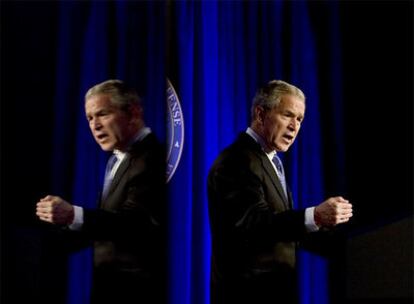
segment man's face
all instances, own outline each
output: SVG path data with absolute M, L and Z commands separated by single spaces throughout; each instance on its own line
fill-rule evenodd
M 259 132 L 264 140 L 269 152 L 270 151 L 275 150 L 279 152 L 285 152 L 293 143 L 299 131 L 302 122 L 304 118 L 305 106 L 304 101 L 292 95 L 284 95 L 281 100 L 278 106 L 268 110 L 259 109 Z
M 85 112 L 92 133 L 96 141 L 104 151 L 112 151 L 116 149 L 123 151 L 127 146 L 132 136 L 134 136 L 131 125 L 132 117 L 131 115 L 115 106 L 111 103 L 110 96 L 105 94 L 101 94 L 97 95 L 94 95 L 85 101 Z

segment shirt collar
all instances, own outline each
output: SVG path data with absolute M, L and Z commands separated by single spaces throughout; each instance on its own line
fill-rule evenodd
M 122 161 L 124 158 L 126 154 L 126 152 L 123 152 L 119 150 L 116 149 L 112 151 L 113 155 L 115 155 L 118 161 Z
M 254 130 L 249 127 L 248 127 L 246 131 L 246 133 L 252 137 L 261 147 L 263 151 L 271 161 L 276 154 L 276 152 L 277 151 L 273 150 L 267 153 L 265 152 L 265 148 L 266 146 L 264 141 L 261 136 L 257 134 Z

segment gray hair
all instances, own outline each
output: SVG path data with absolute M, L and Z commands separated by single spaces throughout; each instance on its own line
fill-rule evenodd
M 118 107 L 123 110 L 127 110 L 131 105 L 137 105 L 141 107 L 141 99 L 138 95 L 135 89 L 127 86 L 123 81 L 115 79 L 111 79 L 98 84 L 97 84 L 89 89 L 85 95 L 85 101 L 92 97 L 96 95 L 105 94 L 109 95 L 111 100 L 112 104 Z
M 305 104 L 305 96 L 303 92 L 298 88 L 284 81 L 280 80 L 272 80 L 264 86 L 258 89 L 252 103 L 251 112 L 251 119 L 254 120 L 255 110 L 256 106 L 261 106 L 266 109 L 271 109 L 279 105 L 281 98 L 285 95 L 292 95 L 301 99 Z

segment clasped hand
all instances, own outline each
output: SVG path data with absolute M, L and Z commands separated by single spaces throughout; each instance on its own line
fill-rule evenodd
M 332 197 L 328 199 L 316 207 L 314 212 L 315 222 L 319 227 L 332 227 L 342 223 L 347 223 L 353 214 L 352 211 L 352 204 L 349 203 L 349 201 L 340 196 L 337 197 Z
M 52 224 L 68 225 L 73 222 L 74 214 L 74 209 L 72 205 L 61 198 L 57 196 L 48 195 L 45 197 L 40 199 L 40 200 L 36 205 L 36 214 L 40 220 L 47 222 L 54 223 Z

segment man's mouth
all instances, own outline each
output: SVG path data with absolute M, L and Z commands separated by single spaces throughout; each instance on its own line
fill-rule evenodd
M 104 133 L 97 135 L 96 136 L 97 140 L 101 142 L 102 141 L 104 141 L 107 137 L 108 139 L 108 135 Z
M 283 138 L 290 142 L 291 141 L 293 140 L 294 136 L 289 134 L 285 134 L 284 136 L 283 134 Z

